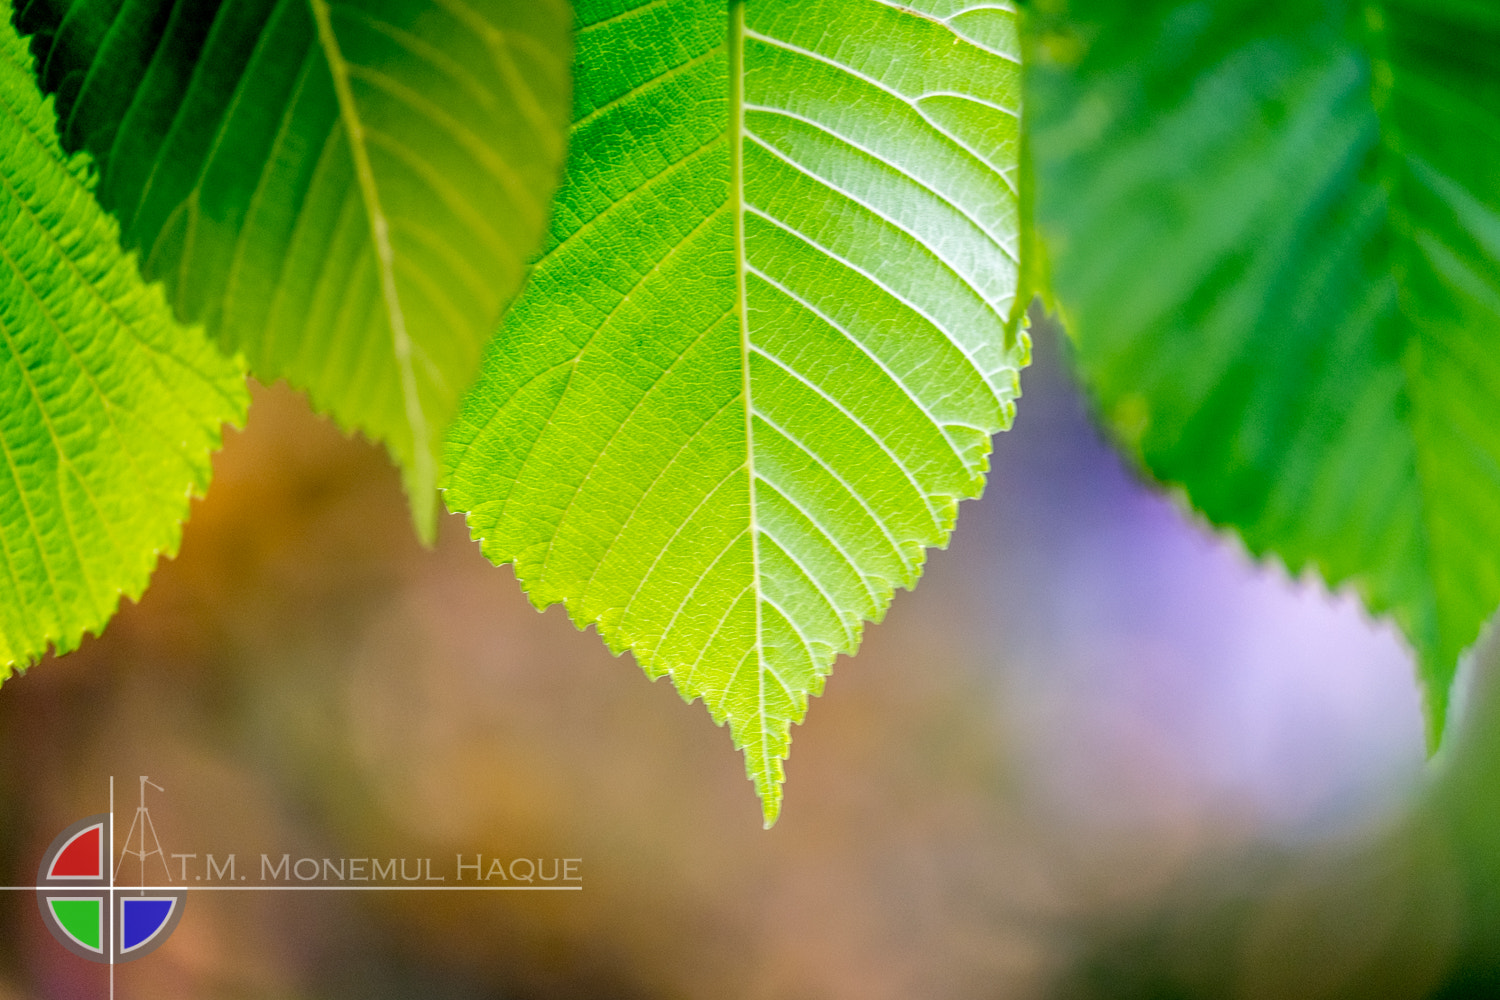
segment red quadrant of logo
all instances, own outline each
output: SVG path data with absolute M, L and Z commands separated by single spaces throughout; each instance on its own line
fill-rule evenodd
M 95 879 L 102 877 L 101 863 L 102 851 L 102 826 L 97 825 L 79 832 L 69 841 L 57 855 L 48 874 L 50 878 L 66 877 Z

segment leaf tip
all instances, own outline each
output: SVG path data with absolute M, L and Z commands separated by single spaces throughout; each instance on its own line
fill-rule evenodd
M 779 785 L 768 795 L 762 794 L 761 799 L 763 814 L 763 830 L 770 830 L 779 819 L 782 795 L 781 789 Z
M 777 758 L 767 772 L 755 773 L 751 774 L 762 809 L 763 829 L 770 830 L 779 819 L 783 802 L 783 790 L 784 774 L 781 760 Z
M 1435 657 L 1420 656 L 1420 667 L 1426 755 L 1430 759 L 1440 751 L 1445 732 L 1450 700 L 1450 690 L 1452 683 L 1452 673 L 1451 664 L 1434 663 Z M 1447 670 L 1435 669 L 1447 665 Z M 1444 675 L 1449 679 L 1442 680 Z
M 762 719 L 759 732 L 742 741 L 736 731 L 735 718 L 727 717 L 737 747 L 744 753 L 747 776 L 751 779 L 762 807 L 763 829 L 769 830 L 777 821 L 781 813 L 785 775 L 784 762 L 789 752 L 791 720 L 787 720 L 779 733 L 768 731 Z
M 414 530 L 418 540 L 424 549 L 431 550 L 435 547 L 438 525 L 438 507 L 436 490 L 430 487 L 408 482 L 408 494 Z

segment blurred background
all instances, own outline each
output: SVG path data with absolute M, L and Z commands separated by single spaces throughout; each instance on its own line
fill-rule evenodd
M 1500 997 L 1500 674 L 1492 651 L 1464 669 L 1455 721 L 1441 755 L 1426 761 L 1412 661 L 1391 627 L 1370 621 L 1355 600 L 1260 564 L 1138 480 L 1093 429 L 1055 328 L 1041 323 L 1015 429 L 998 439 L 987 496 L 964 505 L 955 539 L 836 671 L 795 736 L 784 816 L 770 832 L 726 731 L 554 610 L 533 612 L 508 568 L 490 567 L 452 516 L 431 552 L 415 543 L 396 474 L 369 443 L 344 437 L 285 387 L 258 388 L 246 430 L 228 436 L 208 499 L 197 503 L 178 558 L 161 565 L 146 596 L 75 654 L 42 663 L 0 691 L 0 879 L 26 886 L 54 834 L 104 807 L 108 776 L 120 778 L 120 838 L 142 774 L 166 788 L 149 803 L 164 849 L 249 855 L 581 857 L 585 890 L 577 893 L 194 893 L 179 929 L 159 951 L 116 972 L 119 998 L 1191 998 Z M 105 997 L 106 970 L 76 960 L 45 934 L 31 893 L 0 893 L 0 999 Z

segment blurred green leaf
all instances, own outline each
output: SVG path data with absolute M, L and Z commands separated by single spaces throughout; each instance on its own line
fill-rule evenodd
M 1036 7 L 1029 24 L 1028 109 L 1040 225 L 1049 249 L 1052 284 L 1071 320 L 1080 367 L 1105 418 L 1160 480 L 1184 486 L 1192 502 L 1216 524 L 1236 528 L 1254 554 L 1277 553 L 1294 572 L 1314 565 L 1330 584 L 1353 583 L 1373 611 L 1392 614 L 1418 652 L 1432 739 L 1440 735 L 1456 661 L 1500 598 L 1500 210 L 1500 7 L 1475 0 L 1367 3 L 1293 0 L 1156 0 L 1126 5 L 1100 0 L 1053 0 Z
M 506 303 L 521 285 L 525 259 L 538 248 L 563 155 L 567 116 L 568 8 L 564 1 L 428 0 L 30 0 L 19 10 L 18 25 L 32 40 L 44 89 L 55 93 L 64 147 L 90 151 L 100 168 L 99 198 L 120 220 L 126 248 L 139 248 L 145 277 L 163 281 L 180 319 L 203 322 L 226 348 L 243 351 L 258 378 L 287 378 L 345 426 L 383 442 L 401 466 L 419 531 L 429 538 L 436 522 L 436 449 Z
M 538 607 L 563 600 L 579 626 L 594 622 L 612 650 L 632 649 L 649 675 L 670 674 L 685 698 L 702 698 L 744 751 L 769 824 L 776 818 L 790 734 L 838 653 L 855 650 L 864 620 L 880 618 L 897 587 L 915 584 L 927 546 L 946 543 L 960 499 L 980 493 L 991 434 L 1009 423 L 1025 348 L 1010 322 L 1016 289 L 1019 64 L 1014 13 L 999 6 L 932 0 L 904 8 L 872 0 L 762 1 L 741 5 L 699 0 L 580 4 L 571 153 L 544 257 L 485 358 L 482 377 L 454 426 L 446 459 L 447 499 L 496 563 L 510 561 Z
M 198 329 L 178 326 L 157 287 L 147 286 L 118 246 L 118 229 L 92 198 L 86 160 L 67 157 L 57 142 L 52 111 L 35 86 L 30 56 L 10 22 L 10 3 L 0 0 L 0 259 L 0 565 L 0 679 L 54 646 L 60 653 L 75 647 L 85 632 L 100 630 L 123 596 L 139 597 L 161 553 L 175 554 L 191 496 L 202 493 L 210 478 L 210 453 L 220 445 L 221 423 L 242 421 L 248 401 L 241 367 L 220 354 Z

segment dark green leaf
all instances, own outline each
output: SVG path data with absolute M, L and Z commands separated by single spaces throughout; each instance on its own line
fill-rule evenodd
M 32 41 L 45 91 L 55 92 L 65 147 L 90 151 L 100 168 L 99 200 L 120 218 L 126 248 L 138 248 L 147 279 L 163 280 L 180 319 L 203 322 L 227 349 L 243 351 L 258 378 L 287 378 L 343 424 L 384 442 L 402 467 L 419 530 L 430 535 L 435 518 L 436 449 L 502 310 L 522 281 L 524 260 L 536 250 L 562 158 L 567 115 L 568 9 L 563 0 L 29 0 L 17 20 Z
M 1334 0 L 1153 0 L 1125 5 L 1106 0 L 1055 0 L 1032 12 L 1028 80 L 1039 225 L 1048 245 L 1053 286 L 1071 323 L 1081 367 L 1106 419 L 1159 479 L 1180 485 L 1214 523 L 1236 528 L 1254 553 L 1276 553 L 1295 571 L 1313 565 L 1331 584 L 1353 583 L 1374 611 L 1391 613 L 1418 651 L 1434 739 L 1440 733 L 1455 662 L 1500 600 L 1500 144 L 1500 6 L 1478 2 L 1345 3 Z

